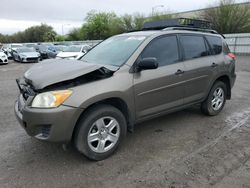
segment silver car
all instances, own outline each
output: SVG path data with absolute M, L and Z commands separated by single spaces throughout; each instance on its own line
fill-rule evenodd
M 23 62 L 38 62 L 40 58 L 40 53 L 36 52 L 37 51 L 33 48 L 22 47 L 20 48 L 16 48 L 18 49 L 13 50 L 13 57 L 14 61 Z

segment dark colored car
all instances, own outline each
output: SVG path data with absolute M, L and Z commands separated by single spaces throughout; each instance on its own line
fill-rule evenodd
M 47 50 L 48 57 L 51 58 L 56 58 L 56 55 L 64 50 L 65 46 L 61 45 L 57 45 L 53 46 L 49 46 Z
M 32 67 L 25 73 L 23 78 L 17 80 L 21 93 L 15 105 L 15 112 L 18 120 L 29 135 L 41 140 L 56 142 L 68 142 L 73 141 L 79 151 L 92 160 L 101 160 L 111 155 L 116 149 L 125 136 L 128 130 L 133 130 L 134 124 L 153 118 L 186 108 L 196 104 L 200 104 L 202 113 L 212 116 L 217 115 L 223 108 L 227 99 L 231 99 L 231 90 L 236 79 L 235 68 L 235 56 L 231 54 L 223 37 L 216 32 L 209 29 L 185 27 L 181 26 L 177 27 L 171 27 L 165 23 L 160 23 L 147 24 L 146 31 L 132 32 L 114 36 L 104 41 L 92 49 L 79 60 L 51 60 Z
M 48 51 L 47 53 L 48 46 L 47 46 L 43 44 L 39 44 L 41 45 L 37 45 L 36 50 L 36 51 L 40 53 L 41 60 L 42 59 L 47 59 L 48 57 Z

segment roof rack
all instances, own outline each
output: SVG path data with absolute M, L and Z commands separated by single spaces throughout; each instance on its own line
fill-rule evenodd
M 214 34 L 219 34 L 217 31 L 210 29 L 194 28 L 186 27 L 170 27 L 162 29 L 165 31 L 170 30 L 184 30 L 193 31 L 204 32 Z
M 203 20 L 194 19 L 186 18 L 174 18 L 176 19 L 161 20 L 157 21 L 153 21 L 144 23 L 142 30 L 161 30 L 169 27 L 176 28 L 182 28 L 186 30 L 187 30 L 187 28 L 203 29 L 203 30 L 207 29 L 211 30 L 211 23 L 207 21 Z

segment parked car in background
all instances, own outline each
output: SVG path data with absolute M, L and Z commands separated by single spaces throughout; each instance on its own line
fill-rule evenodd
M 36 52 L 37 51 L 33 48 L 22 47 L 20 48 L 16 48 L 18 49 L 13 50 L 13 57 L 14 61 L 23 62 L 38 62 L 40 58 L 40 53 Z
M 14 49 L 24 46 L 22 44 L 18 43 L 12 43 L 10 44 L 4 44 L 2 48 L 2 51 L 4 51 L 8 58 L 8 59 L 12 59 L 13 57 L 13 50 L 16 50 Z
M 39 44 L 41 45 L 37 45 L 36 50 L 39 54 L 40 52 L 41 59 L 47 59 L 48 57 L 48 46 L 43 44 Z
M 8 64 L 8 58 L 5 52 L 1 51 L 0 52 L 0 64 Z
M 23 47 L 23 44 L 17 43 L 8 44 L 10 45 L 10 48 L 12 51 L 17 49 L 18 48 Z
M 77 59 L 89 51 L 92 48 L 88 45 L 70 45 L 72 46 L 65 47 L 62 52 L 58 53 L 56 56 L 57 59 Z
M 57 45 L 53 46 L 49 46 L 47 50 L 48 58 L 56 58 L 57 54 L 61 52 L 63 52 L 63 51 L 65 47 L 66 46 L 60 45 Z
M 7 56 L 8 60 L 13 58 L 12 57 L 12 56 L 10 52 L 7 48 L 7 45 L 5 44 L 1 47 L 0 52 L 4 52 Z
M 35 48 L 36 49 L 38 45 L 37 43 L 27 43 L 23 45 L 26 47 L 31 48 Z

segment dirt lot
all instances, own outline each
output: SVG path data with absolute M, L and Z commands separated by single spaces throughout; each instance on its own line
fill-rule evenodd
M 77 152 L 71 147 L 63 148 L 60 144 L 44 143 L 29 137 L 16 121 L 13 111 L 13 104 L 18 94 L 18 90 L 14 79 L 22 75 L 32 64 L 24 64 L 12 63 L 0 67 L 0 180 L 0 187 L 151 187 L 223 187 L 227 188 L 234 187 L 250 188 L 250 62 L 250 57 L 238 57 L 237 70 L 237 80 L 233 91 L 232 100 L 228 101 L 223 111 L 217 117 L 208 117 L 201 114 L 198 107 L 192 108 L 143 123 L 137 126 L 133 134 L 128 134 L 126 141 L 112 157 L 100 162 L 91 162 Z

